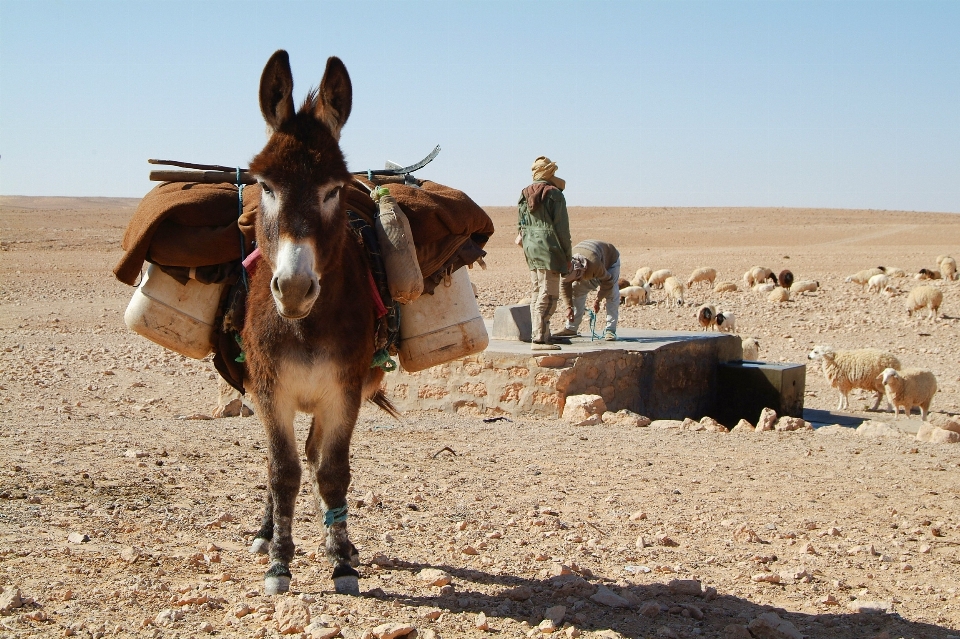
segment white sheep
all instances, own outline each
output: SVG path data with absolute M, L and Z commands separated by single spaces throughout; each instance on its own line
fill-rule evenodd
M 939 280 L 942 276 L 940 270 L 936 269 L 930 269 L 922 268 L 916 275 L 915 273 L 914 279 L 921 280 Z
M 640 267 L 636 272 L 634 278 L 629 281 L 632 286 L 642 286 L 641 282 L 648 283 L 653 272 L 653 270 L 649 267 Z
M 754 285 L 753 288 L 754 291 L 760 294 L 768 294 L 776 288 L 777 288 L 777 284 L 770 282 L 762 282 Z
M 892 288 L 891 286 L 889 277 L 885 274 L 879 274 L 871 277 L 868 281 L 868 292 L 878 294 L 888 289 Z
M 948 256 L 945 257 L 938 263 L 940 267 L 940 271 L 943 279 L 952 281 L 957 279 L 957 264 L 954 258 Z
M 882 268 L 875 268 L 862 270 L 857 273 L 846 278 L 844 282 L 851 283 L 861 284 L 861 291 L 865 288 L 872 276 L 885 273 Z
M 883 269 L 886 275 L 891 278 L 903 278 L 908 277 L 906 273 L 903 269 L 896 267 L 884 267 Z
M 776 303 L 782 303 L 786 302 L 790 300 L 790 294 L 788 290 L 780 287 L 776 287 L 769 293 L 767 298 L 769 302 Z
M 763 282 L 769 279 L 776 279 L 771 269 L 758 266 L 754 266 L 744 274 L 743 279 L 745 283 L 748 287 L 752 287 L 756 284 Z
M 759 341 L 755 338 L 749 337 L 742 340 L 742 359 L 746 361 L 759 361 Z
M 836 350 L 826 345 L 817 345 L 808 355 L 809 360 L 821 360 L 823 374 L 832 387 L 836 388 L 841 394 L 838 410 L 846 409 L 849 405 L 848 393 L 855 388 L 876 392 L 876 401 L 871 410 L 876 410 L 885 392 L 879 376 L 885 368 L 901 369 L 901 364 L 893 354 L 877 349 L 870 348 L 850 350 Z
M 685 289 L 683 284 L 673 276 L 668 276 L 663 283 L 664 293 L 665 291 L 664 301 L 669 301 L 680 307 L 684 306 L 684 299 Z
M 811 280 L 802 280 L 794 282 L 790 290 L 793 295 L 810 292 L 817 292 L 819 288 L 819 282 Z
M 892 368 L 887 368 L 882 372 L 881 380 L 888 402 L 893 405 L 896 419 L 899 415 L 899 409 L 903 407 L 908 418 L 913 407 L 919 407 L 922 421 L 926 420 L 932 399 L 937 390 L 937 383 L 934 374 L 928 370 L 909 368 L 898 371 Z
M 716 309 L 713 304 L 704 304 L 697 309 L 696 317 L 701 328 L 705 330 L 716 327 L 717 316 Z
M 937 319 L 940 305 L 942 304 L 943 296 L 942 292 L 936 287 L 928 285 L 923 285 L 915 288 L 910 291 L 907 298 L 906 305 L 908 316 L 912 316 L 913 312 L 924 308 L 928 308 L 928 318 Z
M 620 289 L 621 304 L 625 306 L 641 305 L 648 304 L 650 297 L 650 288 L 644 281 L 643 286 L 632 286 Z
M 689 289 L 694 283 L 707 282 L 711 287 L 717 277 L 717 273 L 716 269 L 709 267 L 701 267 L 693 271 L 687 281 L 686 285 Z
M 736 318 L 734 313 L 730 311 L 721 311 L 723 310 L 717 312 L 716 321 L 717 327 L 721 332 L 728 333 L 736 333 L 737 329 L 736 324 Z
M 668 269 L 662 269 L 653 272 L 647 282 L 653 288 L 662 288 L 666 279 L 672 276 L 672 272 Z
M 714 287 L 714 292 L 720 294 L 730 292 L 737 292 L 739 289 L 736 283 L 729 281 L 722 281 L 717 283 Z

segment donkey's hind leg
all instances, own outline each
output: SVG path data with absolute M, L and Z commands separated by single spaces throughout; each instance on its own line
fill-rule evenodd
M 347 507 L 346 496 L 350 481 L 349 452 L 350 440 L 359 409 L 359 398 L 353 408 L 345 407 L 332 415 L 328 413 L 315 415 L 307 442 L 306 453 L 314 491 L 323 520 L 326 534 L 326 555 L 334 566 L 333 577 L 336 593 L 359 595 L 359 574 L 355 567 L 359 565 L 359 556 L 355 546 L 349 540 L 347 529 Z
M 279 408 L 272 402 L 259 400 L 258 407 L 268 440 L 268 507 L 272 506 L 272 534 L 269 545 L 270 565 L 265 575 L 264 584 L 264 594 L 271 595 L 288 591 L 291 579 L 289 565 L 293 558 L 295 548 L 292 536 L 292 526 L 295 503 L 299 491 L 301 476 L 301 468 L 296 448 L 293 424 L 295 413 L 293 407 Z M 264 515 L 264 530 L 271 517 L 269 513 Z M 267 534 L 263 529 L 260 534 Z

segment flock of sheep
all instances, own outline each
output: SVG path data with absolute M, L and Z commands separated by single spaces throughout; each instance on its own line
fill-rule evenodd
M 821 345 L 814 348 L 808 355 L 808 359 L 821 361 L 823 373 L 827 381 L 840 392 L 839 411 L 849 407 L 848 394 L 853 388 L 876 392 L 876 399 L 872 410 L 876 410 L 884 397 L 897 418 L 902 407 L 908 416 L 913 408 L 920 408 L 921 419 L 925 421 L 933 397 L 937 390 L 936 378 L 929 369 L 903 368 L 894 354 L 876 349 L 835 350 L 829 346 Z M 663 297 L 655 302 L 682 307 L 686 305 L 685 296 L 688 289 L 706 282 L 717 295 L 741 290 L 735 281 L 717 281 L 717 269 L 706 267 L 695 269 L 684 284 L 667 269 L 655 270 L 642 266 L 631 280 L 620 279 L 621 305 L 628 306 L 653 303 L 653 289 L 663 289 Z M 819 282 L 811 280 L 795 280 L 792 271 L 783 270 L 777 275 L 769 268 L 755 266 L 743 274 L 743 287 L 765 295 L 770 302 L 782 303 L 790 300 L 792 296 L 815 292 L 819 289 Z M 881 266 L 861 271 L 847 278 L 845 282 L 859 284 L 863 290 L 892 297 L 901 294 L 894 279 L 909 277 L 903 269 Z M 909 290 L 906 299 L 907 316 L 927 308 L 927 317 L 937 319 L 944 295 L 939 288 L 929 285 L 921 285 Z M 696 319 L 702 329 L 736 333 L 736 318 L 732 312 L 717 309 L 714 304 L 706 303 L 697 308 Z M 937 256 L 937 269 L 922 269 L 913 277 L 918 280 L 958 280 L 956 260 L 948 255 Z M 743 343 L 743 359 L 758 360 L 759 344 L 755 338 L 744 338 Z

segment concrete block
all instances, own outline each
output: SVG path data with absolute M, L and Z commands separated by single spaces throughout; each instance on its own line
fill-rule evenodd
M 763 408 L 770 407 L 780 416 L 802 417 L 805 385 L 805 364 L 777 364 L 761 362 L 728 362 L 718 364 L 717 418 L 724 423 L 736 423 L 740 418 L 756 424 Z
M 530 305 L 517 305 L 499 306 L 495 310 L 492 334 L 492 339 L 513 340 L 528 342 L 531 340 L 532 332 Z

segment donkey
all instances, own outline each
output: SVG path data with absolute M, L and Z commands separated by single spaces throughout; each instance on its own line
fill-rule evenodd
M 265 576 L 265 594 L 287 592 L 291 578 L 289 566 L 295 551 L 292 535 L 294 508 L 301 481 L 301 468 L 295 442 L 294 419 L 298 411 L 313 415 L 305 446 L 308 470 L 324 525 L 326 554 L 334 566 L 333 577 L 337 593 L 359 594 L 358 552 L 348 538 L 346 494 L 350 480 L 349 446 L 362 401 L 370 400 L 391 414 L 397 413 L 380 388 L 384 370 L 371 367 L 375 345 L 376 306 L 371 294 L 368 261 L 348 225 L 342 189 L 352 179 L 339 146 L 340 133 L 352 109 L 352 84 L 342 60 L 330 56 L 319 89 L 312 90 L 296 112 L 292 97 L 293 81 L 287 52 L 279 49 L 268 61 L 260 79 L 259 102 L 270 138 L 249 167 L 262 189 L 261 204 L 256 224 L 256 239 L 263 258 L 251 277 L 242 340 L 246 356 L 248 385 L 268 440 L 268 484 L 265 515 L 250 552 L 269 553 L 270 563 Z

